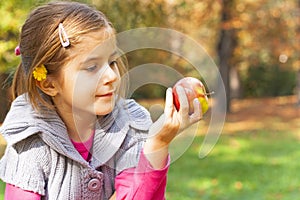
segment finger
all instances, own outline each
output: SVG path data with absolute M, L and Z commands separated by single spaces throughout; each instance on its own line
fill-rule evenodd
M 166 96 L 165 103 L 164 114 L 165 112 L 166 117 L 171 117 L 174 109 L 173 100 L 172 88 L 168 88 L 166 92 Z
M 183 87 L 179 86 L 177 86 L 176 89 L 178 96 L 178 97 L 180 104 L 180 109 L 179 111 L 182 116 L 186 117 L 188 115 L 189 109 L 189 105 L 187 96 Z
M 190 116 L 190 123 L 194 123 L 198 121 L 202 118 L 203 114 L 202 116 L 202 110 L 201 103 L 200 103 L 198 98 L 195 98 L 193 101 L 194 111 Z

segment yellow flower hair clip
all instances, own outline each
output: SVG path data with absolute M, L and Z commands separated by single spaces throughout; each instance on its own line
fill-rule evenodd
M 46 79 L 47 75 L 47 70 L 46 68 L 43 64 L 39 66 L 34 69 L 33 74 L 34 79 L 38 80 L 36 81 L 41 81 Z

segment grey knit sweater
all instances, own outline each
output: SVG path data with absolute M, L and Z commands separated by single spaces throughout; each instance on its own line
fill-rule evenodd
M 55 111 L 47 111 L 45 108 L 42 115 L 36 112 L 27 100 L 26 95 L 21 95 L 14 101 L 10 110 L 0 130 L 4 136 L 8 144 L 5 154 L 0 161 L 0 177 L 4 182 L 12 184 L 25 190 L 33 191 L 43 195 L 43 199 L 79 200 L 84 199 L 88 200 L 97 199 L 108 199 L 114 193 L 114 178 L 120 171 L 137 165 L 140 153 L 146 137 L 149 128 L 152 123 L 148 112 L 142 107 L 132 100 L 120 100 L 116 106 L 112 113 L 97 121 L 92 152 L 92 158 L 90 162 L 85 161 L 74 147 L 71 142 L 68 136 L 65 125 Z

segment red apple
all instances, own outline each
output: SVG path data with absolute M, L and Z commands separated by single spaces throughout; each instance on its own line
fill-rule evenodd
M 189 113 L 193 113 L 194 111 L 193 104 L 193 100 L 196 98 L 198 98 L 199 102 L 200 102 L 202 110 L 202 114 L 206 113 L 209 107 L 207 94 L 204 86 L 202 82 L 199 80 L 195 78 L 191 77 L 187 77 L 180 79 L 174 86 L 172 91 L 173 93 L 173 98 L 174 104 L 178 112 L 179 108 L 180 110 L 180 105 L 177 92 L 176 89 L 176 87 L 180 85 L 182 87 L 183 87 L 187 96 L 189 104 Z

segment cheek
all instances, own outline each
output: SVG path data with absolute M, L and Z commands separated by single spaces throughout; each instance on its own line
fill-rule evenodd
M 92 79 L 81 78 L 77 78 L 74 84 L 73 89 L 73 101 L 79 103 L 81 102 L 86 104 L 91 103 L 94 101 L 96 89 L 97 87 L 97 81 Z
M 62 88 L 62 93 L 66 94 L 64 96 L 69 99 L 68 101 L 73 104 L 76 105 L 88 105 L 93 99 L 96 88 L 97 82 L 94 80 L 83 75 L 79 73 L 71 75 L 70 73 L 69 75 L 64 77 Z

